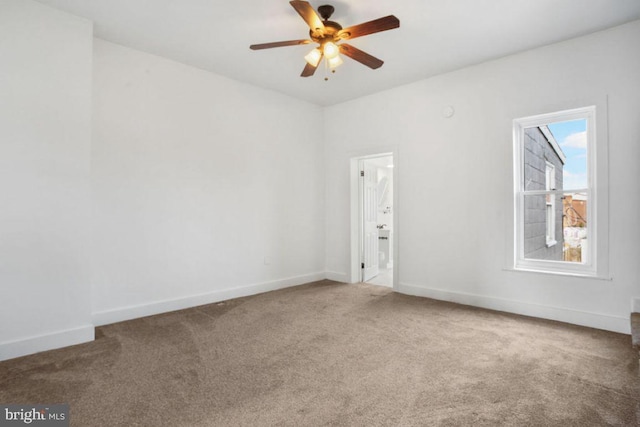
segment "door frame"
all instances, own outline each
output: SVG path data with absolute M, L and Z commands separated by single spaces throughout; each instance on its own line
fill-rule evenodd
M 360 248 L 361 276 L 360 281 L 364 282 L 379 275 L 379 254 L 378 203 L 379 198 L 378 191 L 378 166 L 372 163 L 376 158 L 370 159 L 359 159 L 359 169 L 360 174 L 359 185 L 359 216 L 361 225 L 360 230 Z
M 392 156 L 394 166 L 392 175 L 393 205 L 393 239 L 392 243 L 393 249 L 393 289 L 397 291 L 399 287 L 399 274 L 400 260 L 399 241 L 400 237 L 399 222 L 399 163 L 399 156 L 397 147 L 381 147 L 383 148 L 365 150 L 350 157 L 350 231 L 350 283 L 356 283 L 361 282 L 362 276 L 361 262 L 362 252 L 362 231 L 363 227 L 362 208 L 362 197 L 360 189 L 361 184 L 360 175 L 360 161 L 382 157 Z

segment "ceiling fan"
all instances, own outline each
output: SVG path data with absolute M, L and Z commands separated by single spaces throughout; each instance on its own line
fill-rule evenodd
M 341 53 L 373 69 L 377 69 L 383 65 L 383 61 L 346 43 L 339 43 L 343 41 L 387 30 L 398 28 L 400 23 L 397 17 L 391 15 L 346 28 L 337 23 L 329 20 L 334 11 L 334 7 L 330 5 L 323 5 L 318 7 L 318 14 L 307 1 L 289 1 L 292 6 L 310 27 L 309 35 L 311 39 L 292 40 L 251 45 L 249 49 L 258 50 L 279 47 L 309 44 L 314 42 L 319 44 L 319 48 L 315 48 L 305 56 L 306 64 L 301 74 L 302 78 L 312 76 L 323 58 L 326 58 L 327 67 L 335 73 L 335 68 L 343 62 L 339 54 Z

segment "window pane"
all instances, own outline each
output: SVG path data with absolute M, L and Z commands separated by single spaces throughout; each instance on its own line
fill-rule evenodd
M 583 263 L 587 262 L 587 232 L 588 228 L 587 213 L 587 207 L 588 199 L 586 193 L 569 193 L 564 195 L 562 203 L 563 205 L 563 242 L 564 261 Z
M 587 207 L 588 199 L 586 193 L 570 193 L 560 194 L 524 195 L 524 259 L 563 261 L 581 263 L 587 262 L 587 232 L 588 228 L 587 213 Z
M 544 260 L 563 261 L 563 245 L 564 238 L 562 225 L 563 211 L 563 205 L 562 194 L 542 194 L 538 195 L 524 195 L 524 222 L 523 226 L 524 236 L 524 254 L 524 259 Z
M 524 150 L 523 154 L 524 164 L 523 177 L 524 181 L 523 185 L 524 191 L 556 189 L 562 189 L 562 173 L 557 173 L 556 171 L 562 172 L 565 159 L 564 154 L 554 139 L 549 129 L 545 126 L 539 126 L 525 129 L 523 145 Z
M 587 122 L 585 118 L 579 120 L 567 121 L 548 124 L 547 126 L 566 158 L 562 169 L 558 169 L 562 172 L 563 180 L 563 184 L 561 188 L 568 190 L 575 190 L 588 188 L 587 175 Z

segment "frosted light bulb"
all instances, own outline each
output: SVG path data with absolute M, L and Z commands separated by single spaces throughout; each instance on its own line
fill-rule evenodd
M 323 47 L 324 55 L 326 58 L 330 60 L 335 57 L 339 54 L 339 49 L 337 45 L 332 42 L 326 42 Z
M 329 67 L 332 68 L 332 69 L 337 67 L 343 63 L 343 61 L 339 55 L 336 55 L 336 56 L 330 59 L 328 59 Z
M 320 50 L 316 48 L 311 51 L 304 57 L 307 63 L 316 68 L 322 56 L 322 54 Z

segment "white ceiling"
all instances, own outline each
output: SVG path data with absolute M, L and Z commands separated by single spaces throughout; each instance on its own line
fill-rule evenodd
M 310 45 L 250 51 L 249 44 L 308 38 L 308 27 L 286 0 L 102 0 L 37 0 L 40 2 L 94 21 L 96 37 L 168 58 L 260 87 L 270 89 L 323 106 L 334 104 L 414 81 L 532 48 L 583 35 L 640 18 L 640 0 L 351 0 L 311 0 L 313 7 L 328 3 L 336 8 L 331 19 L 346 27 L 392 14 L 400 18 L 400 28 L 350 40 L 350 44 L 385 61 L 381 68 L 372 70 L 348 58 L 328 81 L 324 81 L 324 72 L 319 67 L 315 76 L 307 78 L 298 77 L 305 64 L 303 57 L 310 49 Z

